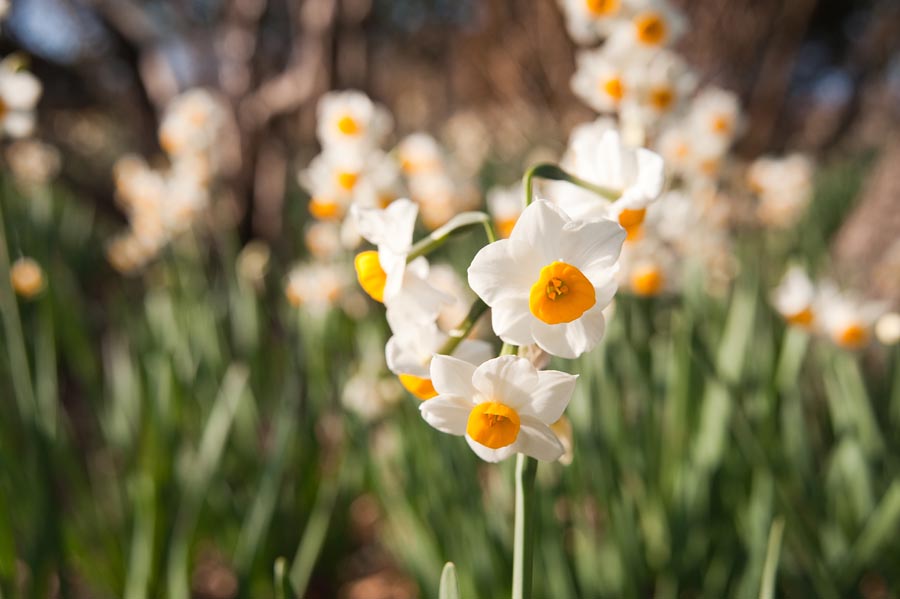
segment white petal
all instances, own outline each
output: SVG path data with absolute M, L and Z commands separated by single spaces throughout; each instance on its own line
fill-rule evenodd
M 532 391 L 532 396 L 530 404 L 527 409 L 523 409 L 521 415 L 532 415 L 545 424 L 549 425 L 559 420 L 568 405 L 574 391 L 578 376 L 558 371 L 551 370 L 549 371 L 538 371 L 538 385 Z
M 475 370 L 472 380 L 473 385 L 484 397 L 486 401 L 497 401 L 517 410 L 529 403 L 531 390 L 537 386 L 538 382 L 537 372 L 533 365 L 526 359 L 513 356 L 500 356 L 484 363 Z
M 537 259 L 543 266 L 559 258 L 559 239 L 563 226 L 569 219 L 562 214 L 556 207 L 544 200 L 536 200 L 523 210 L 510 235 L 510 239 L 527 243 L 536 249 Z
M 430 376 L 436 391 L 441 395 L 450 394 L 466 398 L 469 402 L 469 408 L 473 404 L 472 399 L 477 394 L 472 382 L 476 366 L 463 360 L 450 356 L 437 354 L 432 358 L 430 369 Z
M 477 253 L 467 271 L 469 285 L 475 293 L 489 305 L 493 305 L 497 300 L 529 288 L 537 278 L 541 265 L 529 255 L 529 247 L 524 242 L 507 239 L 488 244 Z
M 472 450 L 483 460 L 494 463 L 504 460 L 517 452 L 515 442 L 511 445 L 497 449 L 492 449 L 480 444 L 466 434 L 465 438 Z
M 471 402 L 462 397 L 442 394 L 424 401 L 420 405 L 420 411 L 426 422 L 441 432 L 461 436 L 465 434 L 469 415 L 472 408 Z
M 543 461 L 555 461 L 564 454 L 564 447 L 558 438 L 547 425 L 532 417 L 522 416 L 519 433 L 515 443 L 516 451 Z
M 407 199 L 398 199 L 385 209 L 352 207 L 351 210 L 359 232 L 365 239 L 378 246 L 381 251 L 382 247 L 398 254 L 405 254 L 411 245 L 418 208 L 416 204 Z
M 0 94 L 7 107 L 11 109 L 16 109 L 29 110 L 33 109 L 39 98 L 42 92 L 42 87 L 40 81 L 33 75 L 25 71 L 20 71 L 4 76 L 0 82 Z
M 566 225 L 562 241 L 563 246 L 562 257 L 564 261 L 577 267 L 592 283 L 597 284 L 596 277 L 601 276 L 618 260 L 626 235 L 625 230 L 614 221 L 603 219 L 589 221 L 576 221 Z
M 492 327 L 496 335 L 501 338 L 504 342 L 516 345 L 527 345 L 533 342 L 531 331 L 531 321 L 533 321 L 526 294 L 505 297 L 495 302 L 491 309 Z
M 4 129 L 11 137 L 18 138 L 22 138 L 31 135 L 35 127 L 35 115 L 33 111 L 11 111 L 3 118 L 2 123 Z
M 536 319 L 532 323 L 532 332 L 539 347 L 550 354 L 569 359 L 573 359 L 594 348 L 602 338 L 605 330 L 605 322 L 602 312 L 603 306 L 596 304 L 579 318 L 569 323 L 554 325 L 549 325 Z

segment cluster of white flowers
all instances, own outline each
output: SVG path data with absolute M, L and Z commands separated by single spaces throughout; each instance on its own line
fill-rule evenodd
M 833 282 L 826 279 L 815 284 L 800 266 L 792 266 L 786 272 L 778 287 L 773 290 L 771 297 L 772 305 L 788 324 L 822 335 L 841 347 L 848 349 L 862 349 L 871 342 L 874 325 L 884 313 L 886 307 L 883 303 L 864 300 L 854 293 L 840 290 Z
M 759 158 L 749 165 L 747 172 L 747 183 L 758 196 L 757 216 L 762 223 L 768 226 L 779 228 L 788 228 L 796 224 L 807 208 L 812 198 L 813 190 L 813 164 L 809 158 L 801 154 L 794 154 L 781 158 L 766 156 Z
M 36 117 L 35 107 L 41 96 L 43 88 L 39 80 L 24 68 L 22 59 L 15 54 L 0 61 L 0 130 L 4 136 L 15 138 L 22 138 L 30 136 L 34 132 Z
M 426 133 L 414 133 L 403 139 L 390 151 L 385 149 L 392 130 L 393 119 L 387 110 L 359 91 L 340 91 L 324 94 L 317 106 L 317 137 L 322 150 L 298 175 L 299 184 L 309 195 L 308 211 L 313 218 L 305 230 L 305 241 L 311 255 L 318 263 L 328 264 L 341 281 L 350 280 L 346 252 L 356 250 L 364 239 L 380 247 L 381 260 L 409 249 L 418 213 L 428 229 L 435 229 L 460 212 L 472 207 L 475 197 L 454 171 L 438 141 Z M 403 305 L 405 295 L 394 297 L 401 286 L 399 281 L 405 277 L 407 287 L 420 280 L 440 278 L 451 290 L 464 288 L 457 280 L 447 281 L 446 269 L 431 271 L 424 260 L 416 260 L 406 269 L 398 257 L 390 263 L 395 270 L 402 267 L 403 272 L 392 274 L 388 295 L 391 305 Z M 317 300 L 307 301 L 311 289 L 317 289 L 318 267 L 299 263 L 288 277 L 286 293 L 294 305 L 324 305 Z M 443 294 L 439 306 L 425 310 L 429 318 L 447 319 L 463 305 L 462 293 Z M 363 252 L 356 260 L 357 270 L 371 268 L 376 252 Z M 332 306 L 338 303 L 350 289 L 345 285 L 338 294 L 329 294 Z M 381 294 L 365 288 L 376 300 L 383 301 Z M 440 290 L 441 285 L 432 280 L 429 284 Z M 410 198 L 395 203 L 399 197 Z
M 204 89 L 194 89 L 174 98 L 167 107 L 160 124 L 159 135 L 160 144 L 167 155 L 169 166 L 164 169 L 152 168 L 142 157 L 127 155 L 118 160 L 114 167 L 116 200 L 128 216 L 129 228 L 110 242 L 107 247 L 107 259 L 119 272 L 132 272 L 142 267 L 175 237 L 189 229 L 206 211 L 210 204 L 211 184 L 223 165 L 222 148 L 228 144 L 222 143 L 231 122 L 231 113 L 223 101 Z

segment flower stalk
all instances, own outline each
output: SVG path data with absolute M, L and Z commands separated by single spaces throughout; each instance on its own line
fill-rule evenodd
M 451 355 L 462 341 L 467 337 L 479 319 L 488 308 L 487 304 L 481 299 L 477 299 L 472 305 L 465 319 L 455 328 L 449 332 L 449 338 L 437 353 L 447 355 Z
M 419 257 L 428 255 L 446 242 L 452 235 L 461 233 L 474 226 L 484 226 L 489 242 L 493 242 L 496 238 L 490 223 L 490 217 L 487 213 L 474 211 L 459 214 L 413 245 L 407 256 L 407 264 Z
M 549 163 L 540 163 L 527 170 L 523 178 L 525 191 L 525 205 L 527 206 L 531 204 L 533 200 L 533 179 L 536 177 L 550 180 L 565 181 L 592 192 L 611 201 L 616 200 L 623 194 L 619 191 L 596 185 L 567 172 L 555 164 Z
M 512 599 L 530 599 L 532 595 L 532 568 L 533 564 L 535 499 L 534 486 L 536 475 L 537 463 L 535 459 L 520 453 L 517 457 L 516 468 L 515 493 L 514 552 L 512 590 Z

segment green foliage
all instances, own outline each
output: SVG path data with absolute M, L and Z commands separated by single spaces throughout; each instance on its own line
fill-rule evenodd
M 382 512 L 378 539 L 427 597 L 496 597 L 508 594 L 512 557 L 513 464 L 480 463 L 462 441 L 424 426 L 411 397 L 382 418 L 367 423 L 343 409 L 339 396 L 353 364 L 371 358 L 363 339 L 385 337 L 381 316 L 357 322 L 337 311 L 316 319 L 290 308 L 281 296 L 279 251 L 265 289 L 257 291 L 235 273 L 237 240 L 225 234 L 209 239 L 184 236 L 138 280 L 110 272 L 101 254 L 107 233 L 89 209 L 56 189 L 35 200 L 6 184 L 0 205 L 5 223 L 0 249 L 34 256 L 46 270 L 48 289 L 32 302 L 13 298 L 5 255 L 0 255 L 0 307 L 4 312 L 0 356 L 0 438 L 0 594 L 4 597 L 61 595 L 75 597 L 188 597 L 202 585 L 200 565 L 219 564 L 234 575 L 235 594 L 249 597 L 334 596 L 347 577 L 347 558 L 361 543 L 350 520 L 350 502 L 364 494 L 376 497 Z M 538 597 L 683 597 L 858 596 L 866 584 L 898 589 L 900 498 L 897 427 L 900 423 L 900 353 L 869 361 L 785 328 L 764 299 L 785 253 L 816 261 L 837 220 L 825 215 L 806 224 L 793 247 L 759 258 L 760 240 L 746 240 L 742 273 L 723 298 L 704 293 L 702 278 L 689 279 L 680 298 L 642 299 L 620 296 L 603 345 L 565 368 L 582 376 L 569 411 L 576 449 L 572 465 L 542 464 L 538 471 L 534 592 Z M 843 183 L 841 194 L 825 183 L 815 206 L 845 205 L 855 186 Z M 464 266 L 475 241 L 465 248 L 444 249 L 453 261 Z

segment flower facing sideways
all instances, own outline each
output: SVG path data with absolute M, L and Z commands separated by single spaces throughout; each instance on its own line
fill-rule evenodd
M 573 221 L 564 213 L 544 200 L 537 200 L 523 211 L 509 239 L 497 241 L 479 250 L 468 270 L 469 285 L 492 309 L 493 330 L 504 342 L 519 345 L 535 344 L 548 353 L 566 358 L 574 358 L 593 348 L 601 340 L 605 327 L 602 310 L 610 302 L 617 288 L 615 277 L 617 262 L 626 232 L 612 220 Z
M 526 359 L 513 356 L 503 356 L 486 361 L 479 366 L 448 356 L 436 355 L 431 362 L 431 377 L 437 396 L 420 405 L 423 418 L 433 427 L 443 432 L 464 437 L 477 456 L 489 462 L 499 462 L 516 453 L 522 453 L 540 460 L 551 461 L 558 459 L 564 454 L 564 446 L 550 426 L 561 418 L 572 396 L 577 376 L 557 371 L 539 371 Z

